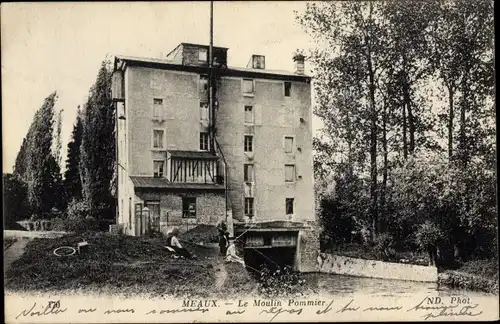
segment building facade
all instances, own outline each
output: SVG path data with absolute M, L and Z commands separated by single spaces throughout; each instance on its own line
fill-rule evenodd
M 142 235 L 152 231 L 165 233 L 174 226 L 186 230 L 200 224 L 215 224 L 222 220 L 234 225 L 235 235 L 243 234 L 249 248 L 261 248 L 288 247 L 294 249 L 295 267 L 302 271 L 311 271 L 316 257 L 314 253 L 318 248 L 313 191 L 312 145 L 311 77 L 304 75 L 304 57 L 296 56 L 296 71 L 292 72 L 269 70 L 265 68 L 265 57 L 253 54 L 246 68 L 228 67 L 227 62 L 227 48 L 213 47 L 213 68 L 209 68 L 210 47 L 203 45 L 182 43 L 164 58 L 157 59 L 116 56 L 113 78 L 113 94 L 117 109 L 118 223 L 124 232 L 130 235 Z

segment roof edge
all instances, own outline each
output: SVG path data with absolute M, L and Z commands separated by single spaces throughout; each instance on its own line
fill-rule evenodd
M 121 60 L 127 62 L 128 66 L 137 66 L 162 69 L 166 70 L 183 71 L 198 73 L 208 73 L 209 68 L 205 66 L 187 65 L 176 64 L 166 60 L 160 59 L 153 59 L 115 55 L 115 61 Z M 232 76 L 249 77 L 269 79 L 280 79 L 309 82 L 312 78 L 312 76 L 301 74 L 294 74 L 292 71 L 287 74 L 273 72 L 273 73 L 268 72 L 269 70 L 254 69 L 245 71 L 245 68 L 235 67 L 219 68 L 221 76 Z

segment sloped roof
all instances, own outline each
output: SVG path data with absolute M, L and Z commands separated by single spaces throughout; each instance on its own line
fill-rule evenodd
M 169 153 L 172 158 L 178 158 L 199 159 L 218 159 L 218 155 L 217 157 L 214 153 L 207 151 L 194 151 L 174 150 L 168 150 L 167 152 Z
M 307 81 L 311 79 L 311 76 L 303 74 L 298 74 L 289 71 L 281 70 L 258 69 L 238 67 L 229 66 L 226 68 L 221 70 L 221 75 L 263 78 L 272 78 L 270 79 L 281 78 L 292 79 L 298 81 Z M 178 64 L 166 59 L 150 58 L 121 55 L 115 55 L 115 68 L 116 70 L 118 61 L 128 62 L 129 64 L 140 65 L 148 67 L 170 70 L 183 70 L 193 72 L 206 72 L 207 67 L 191 65 L 186 65 Z

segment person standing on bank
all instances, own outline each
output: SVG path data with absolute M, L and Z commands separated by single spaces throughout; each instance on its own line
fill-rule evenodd
M 229 245 L 229 233 L 227 232 L 227 228 L 226 224 L 222 221 L 218 226 L 219 245 L 220 251 L 220 255 L 225 256 L 226 256 L 226 252 Z

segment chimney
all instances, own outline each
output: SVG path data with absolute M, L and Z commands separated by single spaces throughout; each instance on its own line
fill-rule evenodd
M 247 68 L 258 69 L 265 69 L 265 56 L 261 55 L 257 55 L 253 54 L 251 58 L 247 65 Z
M 299 75 L 304 75 L 304 66 L 305 57 L 303 54 L 299 53 L 295 53 L 293 57 L 293 61 L 295 62 L 295 73 Z

